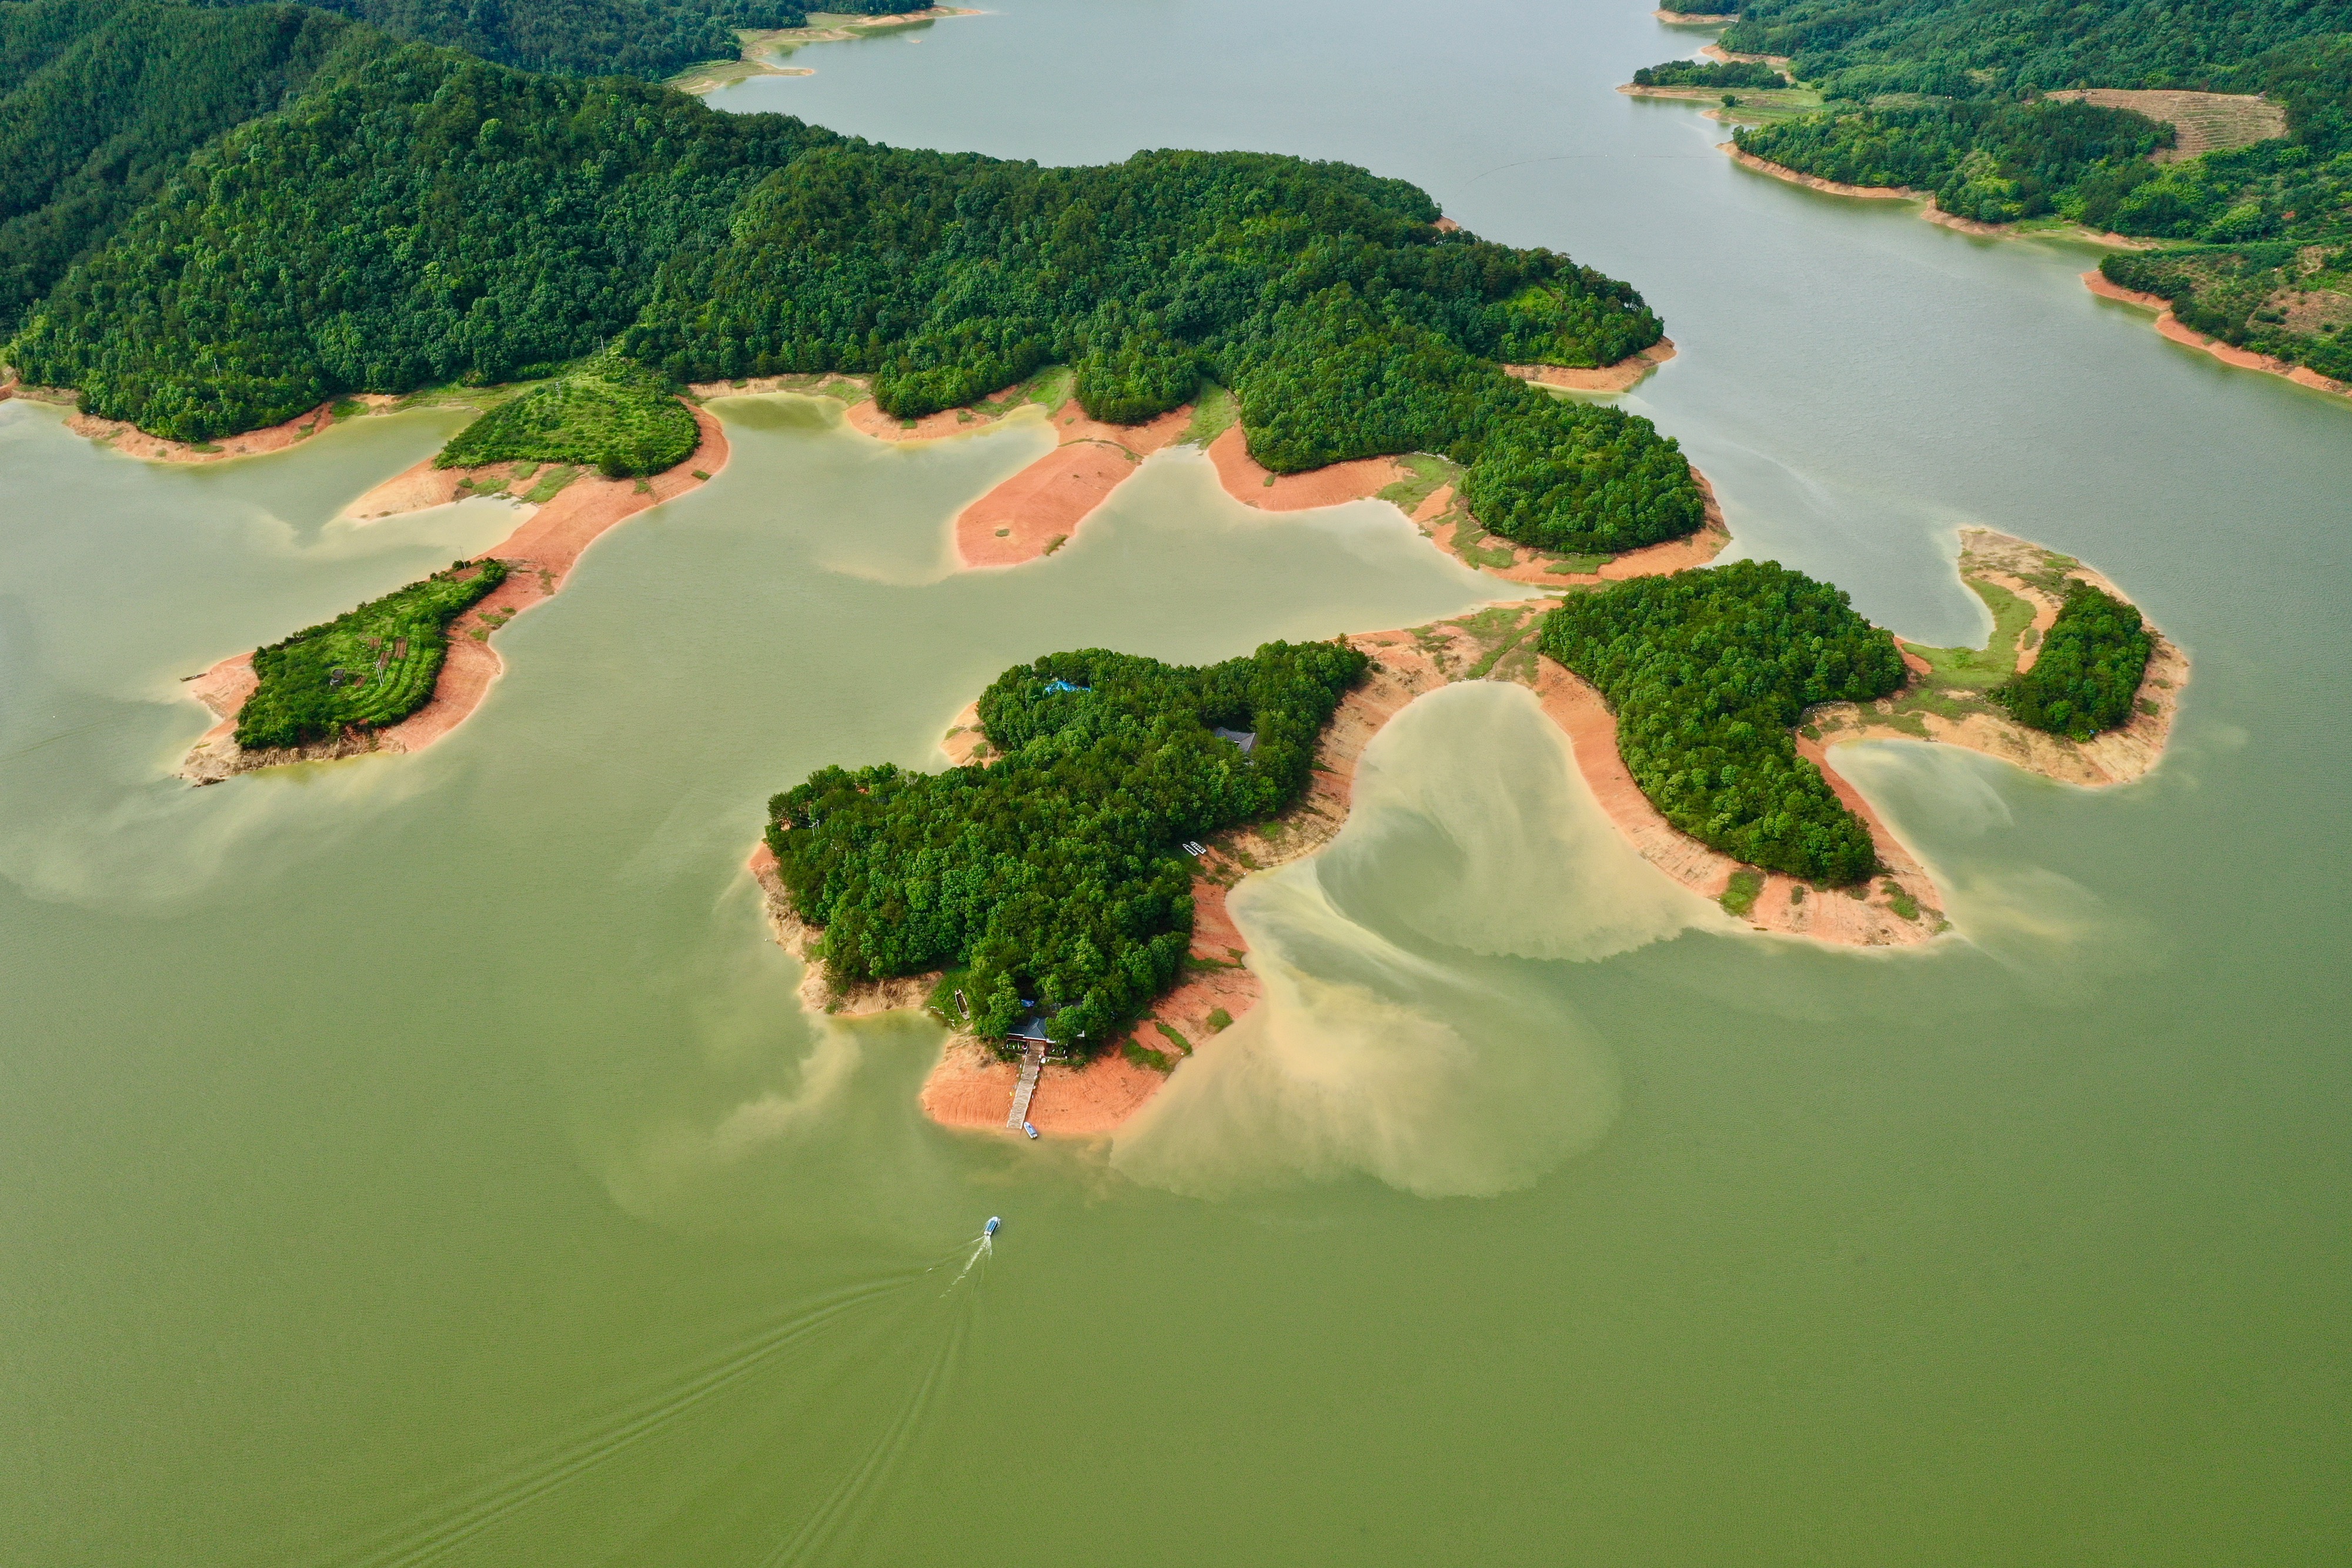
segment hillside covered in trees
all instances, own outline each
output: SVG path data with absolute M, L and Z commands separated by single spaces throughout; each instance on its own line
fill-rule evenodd
M 1245 153 L 1145 152 L 1114 167 L 1066 168 L 877 146 L 774 115 L 728 115 L 656 86 L 523 74 L 443 49 L 380 46 L 326 74 L 287 106 L 222 136 L 35 306 L 6 353 L 28 381 L 79 388 L 89 411 L 186 441 L 267 426 L 341 393 L 541 377 L 610 343 L 677 382 L 793 371 L 868 372 L 884 410 L 909 417 L 969 402 L 1055 361 L 1075 365 L 1078 399 L 1097 417 L 1138 422 L 1181 403 L 1209 373 L 1238 393 L 1255 455 L 1281 473 L 1384 452 L 1434 450 L 1477 471 L 1486 455 L 1535 489 L 1495 526 L 1511 537 L 1608 549 L 1694 532 L 1705 513 L 1685 460 L 1645 421 L 1563 402 L 1502 372 L 1498 362 L 1603 365 L 1658 341 L 1662 327 L 1633 289 L 1550 251 L 1515 249 L 1436 228 L 1437 208 L 1419 189 L 1346 165 Z
M 1181 843 L 1282 810 L 1304 791 L 1318 733 L 1369 662 L 1360 651 L 1338 643 L 1266 644 L 1250 657 L 1188 668 L 1097 649 L 1054 655 L 1004 672 L 982 697 L 978 713 L 997 758 L 931 775 L 884 765 L 852 771 L 828 767 L 771 801 L 767 840 L 800 916 L 823 929 L 822 961 L 837 983 L 961 968 L 976 1034 L 997 1040 L 1034 1006 L 1055 1040 L 1086 1051 L 1105 1048 L 1179 975 L 1191 944 L 1192 863 Z M 1249 750 L 1215 731 L 1255 735 Z
M 310 84 L 326 64 L 370 43 L 338 17 L 309 7 L 273 4 L 220 11 L 148 0 L 0 0 L 0 332 L 10 331 L 77 258 L 107 237 L 138 206 L 159 192 L 194 149 L 237 124 L 273 110 Z
M 1792 57 L 1796 75 L 1836 97 L 1862 99 L 1886 92 L 1952 97 L 2011 96 L 2075 87 L 2179 88 L 2243 92 L 2249 63 L 2302 39 L 2352 31 L 2352 0 L 2078 0 L 2060 7 L 2040 0 L 1746 0 L 1720 43 L 1730 52 Z
M 1568 599 L 1548 614 L 1540 634 L 1540 650 L 1596 687 L 1617 716 L 1618 748 L 1637 785 L 1675 827 L 1708 845 L 1756 866 L 1828 884 L 1847 885 L 1871 874 L 1878 859 L 1867 826 L 1842 803 L 1816 767 L 1798 754 L 1791 731 L 1806 707 L 1825 702 L 1874 700 L 1904 685 L 1906 671 L 1893 637 L 1853 612 L 1846 592 L 1772 562 L 1747 562 L 1630 580 Z
M 2120 287 L 2165 298 L 2186 326 L 2234 345 L 2304 366 L 2339 382 L 2352 382 L 2352 241 L 2330 246 L 2299 246 L 2291 242 L 2118 254 L 2102 260 L 2101 274 Z
M 2103 268 L 2116 283 L 2170 298 L 2180 319 L 2209 334 L 2346 380 L 2352 371 L 2343 337 L 2352 298 L 2352 0 L 2209 0 L 2161 6 L 2149 0 L 2090 0 L 2058 10 L 2014 0 L 1754 0 L 1723 37 L 1727 48 L 1793 57 L 1793 71 L 1832 100 L 1820 114 L 1735 132 L 1739 149 L 1804 174 L 1855 184 L 1906 186 L 1933 194 L 1943 212 L 1995 225 L 2049 216 L 2139 238 L 2182 242 L 2185 248 L 2108 258 Z M 2240 96 L 2236 105 L 2208 99 L 2187 115 L 2255 115 L 2254 94 L 2284 111 L 2284 135 L 2264 135 L 2267 126 L 2189 143 L 2153 119 L 2166 100 L 2100 107 L 2044 95 L 2083 89 L 2192 90 Z
M 800 0 L 316 0 L 323 8 L 381 29 L 394 37 L 457 48 L 499 64 L 536 71 L 575 76 L 624 76 L 657 81 L 697 63 L 740 57 L 736 30 L 804 26 L 810 8 Z M 838 14 L 894 15 L 922 8 L 929 0 L 825 0 L 817 9 Z

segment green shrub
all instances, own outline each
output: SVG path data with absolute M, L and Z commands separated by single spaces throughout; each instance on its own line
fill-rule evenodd
M 586 361 L 558 379 L 490 410 L 451 440 L 436 459 L 436 467 L 468 467 L 515 460 L 593 465 L 610 478 L 656 474 L 677 465 L 692 454 L 700 437 L 693 416 L 657 374 L 608 352 Z
M 2075 581 L 2032 668 L 1988 694 L 2021 724 L 2081 741 L 2127 722 L 2153 647 L 2139 610 L 2087 584 Z

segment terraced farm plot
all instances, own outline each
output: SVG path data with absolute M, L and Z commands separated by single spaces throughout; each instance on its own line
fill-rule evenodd
M 2258 96 L 2153 89 L 2088 89 L 2054 91 L 2046 96 L 2054 100 L 2081 100 L 2103 107 L 2126 110 L 2176 127 L 2177 145 L 2154 155 L 2158 162 L 2180 162 L 2210 152 L 2229 150 L 2286 135 L 2286 109 Z
M 400 722 L 429 701 L 446 655 L 449 624 L 504 580 L 508 567 L 498 559 L 455 563 L 450 569 L 255 653 L 253 663 L 259 685 L 237 716 L 236 743 L 247 749 L 289 747 L 329 739 L 344 731 L 372 729 Z

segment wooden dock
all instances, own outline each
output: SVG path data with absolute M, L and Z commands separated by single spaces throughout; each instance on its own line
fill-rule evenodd
M 1044 1062 L 1044 1049 L 1033 1043 L 1024 1050 L 1020 1072 L 1006 1124 L 1008 1130 L 1018 1132 L 1024 1129 Z

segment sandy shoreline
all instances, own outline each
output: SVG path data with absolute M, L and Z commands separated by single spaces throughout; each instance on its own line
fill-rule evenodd
M 1132 474 L 1143 458 L 1179 441 L 1189 425 L 1193 412 L 1190 403 L 1139 425 L 1118 426 L 1093 420 L 1073 398 L 1054 409 L 1048 416 L 1057 442 L 1055 450 L 1002 483 L 958 514 L 954 537 L 959 563 L 967 570 L 1014 566 L 1052 553 L 1076 532 L 1081 523 Z
M 1503 365 L 1504 371 L 1516 378 L 1558 388 L 1591 392 L 1614 393 L 1629 391 L 1677 354 L 1674 341 L 1663 338 L 1659 342 L 1612 365 L 1590 369 L 1544 365 Z
M 507 561 L 511 569 L 505 581 L 451 625 L 446 656 L 428 703 L 396 726 L 311 747 L 246 752 L 234 740 L 236 714 L 256 686 L 249 651 L 222 660 L 187 686 L 221 721 L 196 741 L 182 765 L 179 775 L 200 786 L 265 768 L 376 752 L 415 753 L 451 732 L 476 709 L 504 666 L 488 638 L 506 621 L 558 593 L 581 556 L 598 537 L 627 518 L 699 486 L 725 466 L 730 449 L 717 418 L 688 403 L 700 433 L 697 448 L 682 464 L 649 479 L 612 479 L 583 473 L 543 506 L 533 508 L 507 540 L 483 553 Z M 440 470 L 441 478 L 419 479 L 430 459 L 362 497 L 363 503 L 379 504 L 409 496 L 415 504 L 373 514 L 437 506 L 454 497 L 459 471 Z
M 2307 367 L 2240 348 L 2196 331 L 2177 319 L 2170 302 L 2160 296 L 2130 290 L 2115 284 L 2095 268 L 2080 275 L 2088 290 L 2100 298 L 2157 312 L 2156 329 L 2164 338 L 2186 347 L 2200 350 L 2230 366 L 2275 375 L 2314 390 L 2352 397 L 2352 384 L 2333 380 Z

